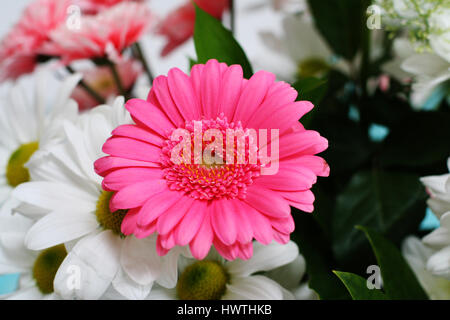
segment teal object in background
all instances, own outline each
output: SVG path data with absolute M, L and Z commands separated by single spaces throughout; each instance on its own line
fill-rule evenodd
M 19 274 L 9 274 L 11 275 L 6 275 L 0 276 L 0 295 L 3 295 L 15 291 L 17 287 L 19 278 Z
M 435 229 L 439 227 L 440 225 L 440 223 L 436 216 L 433 213 L 428 207 L 426 213 L 426 214 L 424 219 L 419 227 L 421 231 L 430 231 Z

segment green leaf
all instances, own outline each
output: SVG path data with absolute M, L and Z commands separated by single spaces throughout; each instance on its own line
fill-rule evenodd
M 360 47 L 362 36 L 362 30 L 366 29 L 365 22 L 366 18 L 365 13 L 370 1 L 364 0 L 308 0 L 309 7 L 313 13 L 315 24 L 335 53 L 349 60 L 352 60 Z
M 229 65 L 238 64 L 242 66 L 245 78 L 250 78 L 253 73 L 250 63 L 245 53 L 230 31 L 223 27 L 220 21 L 219 21 L 204 11 L 196 5 L 196 17 L 194 35 L 194 42 L 197 55 L 198 63 L 205 63 L 211 59 L 216 59 Z
M 358 229 L 364 231 L 371 244 L 379 265 L 383 282 L 383 288 L 387 295 L 392 299 L 399 300 L 403 299 L 412 300 L 428 300 L 427 295 L 419 283 L 415 275 L 407 263 L 398 249 L 389 241 L 376 231 L 370 228 L 358 226 Z
M 297 100 L 306 100 L 311 101 L 314 105 L 318 105 L 324 96 L 327 90 L 327 79 L 321 79 L 313 77 L 307 77 L 309 78 L 304 78 L 297 81 L 292 85 L 298 92 L 298 96 Z
M 377 289 L 369 289 L 367 286 L 367 280 L 358 275 L 351 273 L 346 272 L 334 271 L 334 272 L 344 284 L 348 290 L 353 300 L 387 300 L 388 298 L 381 290 Z
M 425 202 L 426 194 L 422 185 L 419 180 L 419 176 L 407 173 L 391 173 L 374 169 L 370 171 L 360 172 L 354 175 L 345 189 L 338 197 L 333 222 L 333 247 L 337 260 L 346 265 L 356 265 L 359 261 L 363 261 L 362 256 L 368 252 L 368 245 L 364 236 L 354 228 L 357 224 L 373 228 L 379 232 L 385 234 L 395 241 L 401 241 L 406 235 L 416 232 L 425 214 Z
M 332 273 L 332 268 L 336 267 L 331 250 L 331 246 L 322 229 L 318 223 L 314 218 L 312 214 L 299 212 L 297 209 L 293 208 L 296 227 L 295 233 L 291 236 L 298 245 L 300 251 L 306 261 L 307 271 L 309 278 L 309 286 L 319 295 L 320 299 L 329 300 L 334 300 L 351 299 L 345 287 Z
M 301 121 L 303 125 L 307 128 L 309 128 L 313 119 L 319 108 L 318 106 L 321 101 L 325 95 L 327 91 L 327 81 L 324 79 L 320 79 L 312 77 L 301 79 L 293 84 L 294 89 L 296 89 L 298 93 L 297 101 L 302 101 L 306 100 L 312 102 L 315 106 L 311 112 L 302 117 Z
M 414 112 L 402 118 L 395 126 L 391 128 L 391 132 L 384 142 L 382 150 L 379 159 L 382 166 L 389 167 L 397 166 L 418 167 L 432 165 L 441 165 L 446 163 L 446 159 L 450 156 L 450 131 L 449 127 L 450 119 L 450 113 L 446 112 Z

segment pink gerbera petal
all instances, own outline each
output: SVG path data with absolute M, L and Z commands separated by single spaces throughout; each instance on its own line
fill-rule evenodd
M 311 213 L 313 209 L 314 196 L 310 189 L 319 176 L 326 176 L 330 173 L 327 163 L 315 154 L 326 149 L 329 142 L 314 131 L 306 130 L 297 120 L 314 106 L 306 101 L 296 102 L 297 93 L 287 83 L 276 83 L 274 75 L 264 71 L 256 73 L 250 80 L 243 79 L 241 66 L 228 66 L 212 59 L 205 64 L 193 66 L 190 77 L 177 69 L 172 69 L 166 77 L 162 76 L 156 79 L 146 101 L 134 99 L 127 103 L 127 107 L 136 123 L 115 129 L 111 138 L 104 144 L 103 151 L 110 155 L 95 162 L 96 171 L 104 177 L 103 187 L 116 192 L 111 199 L 111 209 L 130 209 L 123 223 L 123 232 L 138 237 L 148 236 L 152 231 L 158 234 L 157 249 L 161 256 L 176 246 L 189 245 L 192 255 L 197 259 L 204 259 L 213 245 L 222 256 L 228 260 L 252 258 L 254 240 L 266 245 L 272 242 L 287 243 L 295 227 L 290 205 Z M 250 133 L 260 129 L 266 130 L 279 129 L 279 159 L 272 159 L 278 170 L 266 175 L 268 164 L 260 151 L 267 147 L 272 158 L 277 155 L 275 135 L 269 134 L 269 143 Z M 183 130 L 182 139 L 172 138 L 174 130 Z M 229 154 L 227 136 L 230 132 L 237 135 L 231 137 L 232 146 Z M 183 162 L 172 157 L 181 153 Z M 219 161 L 211 163 L 207 155 Z M 233 149 L 238 144 L 243 150 Z

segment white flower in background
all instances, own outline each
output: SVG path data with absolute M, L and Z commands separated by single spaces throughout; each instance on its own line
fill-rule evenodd
M 436 251 L 431 257 L 429 257 L 427 264 L 427 269 L 435 275 L 444 277 L 450 281 L 450 173 L 438 176 L 432 176 L 421 178 L 422 183 L 426 186 L 430 196 L 428 204 L 432 210 L 440 220 L 440 227 L 423 238 L 423 242 L 429 247 Z M 450 157 L 447 164 L 450 172 Z
M 443 214 L 450 211 L 450 173 L 448 174 L 439 175 L 423 177 L 420 180 L 425 186 L 430 197 L 427 201 L 428 205 L 435 215 L 439 218 L 441 218 Z M 450 172 L 450 157 L 447 162 L 448 168 Z
M 411 101 L 414 108 L 421 108 L 439 86 L 444 85 L 450 78 L 450 63 L 434 53 L 416 53 L 404 60 L 401 66 L 403 70 L 410 73 L 413 76 L 414 80 L 412 87 Z
M 176 288 L 169 290 L 160 288 L 152 290 L 148 298 L 152 299 L 174 300 L 172 299 L 189 300 L 272 300 L 294 299 L 295 295 L 276 281 L 282 278 L 282 283 L 287 285 L 290 289 L 298 288 L 300 281 L 304 274 L 305 268 L 303 259 L 299 258 L 298 247 L 292 241 L 284 246 L 274 242 L 265 246 L 255 241 L 254 246 L 254 253 L 251 259 L 245 261 L 239 259 L 232 261 L 225 261 L 213 248 L 204 260 L 180 259 L 178 280 Z M 306 297 L 312 293 L 304 290 L 298 294 L 302 294 Z
M 428 268 L 428 263 L 435 253 L 436 251 L 424 245 L 422 241 L 415 237 L 407 237 L 402 244 L 402 252 L 425 291 L 432 300 L 450 300 L 450 280 L 446 278 L 434 275 Z
M 138 240 L 133 236 L 124 237 L 121 233 L 121 224 L 127 210 L 110 212 L 109 203 L 112 193 L 103 191 L 101 187 L 102 180 L 94 171 L 94 161 L 105 155 L 101 151 L 103 144 L 117 126 L 131 122 L 131 118 L 124 107 L 124 97 L 118 97 L 113 106 L 100 106 L 82 115 L 76 125 L 68 122 L 64 123 L 66 142 L 51 149 L 47 156 L 30 161 L 29 166 L 32 182 L 23 183 L 14 190 L 13 196 L 20 200 L 21 204 L 16 210 L 26 216 L 38 220 L 30 229 L 25 239 L 25 243 L 29 249 L 40 250 L 63 244 L 69 249 L 68 254 L 57 273 L 54 281 L 55 291 L 65 299 L 99 299 L 112 288 L 127 299 L 144 299 L 149 293 L 155 280 L 162 286 L 170 288 L 176 285 L 178 256 L 184 249 L 180 248 L 163 257 L 159 257 L 156 252 L 156 236 Z M 79 286 L 68 286 L 72 275 L 69 271 L 79 267 L 81 277 Z
M 381 4 L 385 6 L 389 26 L 394 29 L 401 28 L 409 32 L 409 40 L 401 38 L 394 40 L 394 52 L 397 56 L 391 61 L 384 65 L 383 69 L 393 76 L 402 80 L 409 78 L 413 79 L 411 99 L 412 105 L 417 109 L 422 108 L 435 91 L 442 86 L 446 86 L 450 78 L 450 7 L 434 1 L 424 0 L 417 2 L 410 0 L 396 0 L 392 2 L 385 0 L 379 0 Z M 389 3 L 394 4 L 389 8 Z M 409 41 L 409 45 L 405 44 Z
M 268 54 L 264 51 L 264 57 L 260 57 L 257 62 L 265 69 L 274 73 L 282 80 L 288 81 L 292 81 L 299 77 L 321 76 L 333 68 L 340 70 L 345 73 L 349 73 L 349 66 L 341 59 L 337 60 L 335 56 L 322 37 L 310 21 L 306 21 L 301 15 L 289 15 L 282 20 L 284 33 L 280 36 L 271 32 L 263 31 L 260 35 L 265 45 L 271 50 L 273 54 Z
M 26 248 L 24 244 L 24 239 L 27 232 L 32 225 L 33 221 L 18 214 L 13 214 L 10 212 L 1 212 L 0 217 L 0 275 L 20 273 L 18 289 L 11 293 L 0 297 L 4 299 L 35 300 L 46 299 L 53 299 L 58 298 L 53 289 L 53 280 L 60 265 L 67 254 L 65 247 L 61 245 L 41 251 L 33 251 Z
M 285 12 L 290 12 L 294 13 L 303 12 L 307 10 L 308 9 L 307 5 L 306 0 L 263 0 L 258 3 L 253 4 L 247 8 L 248 11 L 261 8 L 268 6 L 266 5 L 271 5 L 273 9 L 279 11 L 281 10 Z
M 24 86 L 30 83 L 22 82 L 15 84 L 6 98 L 0 99 L 0 206 L 4 203 L 4 210 L 8 211 L 15 203 L 8 199 L 12 189 L 18 185 L 29 180 L 29 174 L 26 164 L 32 155 L 37 151 L 45 153 L 50 148 L 61 141 L 63 136 L 61 124 L 63 119 L 70 121 L 76 119 L 78 108 L 76 102 L 69 98 L 80 79 L 81 75 L 74 75 L 67 78 L 61 83 L 49 83 L 51 75 L 43 71 L 34 79 L 35 83 L 34 92 Z M 53 100 L 48 99 L 51 95 Z
M 431 209 L 440 220 L 440 227 L 436 229 L 426 236 L 420 241 L 416 238 L 412 237 L 405 239 L 403 246 L 403 253 L 416 274 L 421 284 L 432 299 L 450 299 L 450 174 L 445 174 L 436 176 L 429 176 L 421 178 L 421 182 L 425 185 L 430 197 L 427 202 Z M 450 157 L 447 162 L 450 171 Z
M 447 8 L 443 8 L 433 13 L 430 18 L 431 29 L 435 31 L 431 33 L 429 37 L 430 46 L 436 54 L 450 63 L 450 4 Z

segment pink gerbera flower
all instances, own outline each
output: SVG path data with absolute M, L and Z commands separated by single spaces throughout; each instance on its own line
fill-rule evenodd
M 123 2 L 142 2 L 145 0 L 74 0 L 74 3 L 80 7 L 83 13 L 90 14 L 95 14 L 116 5 Z
M 61 57 L 63 63 L 68 64 L 75 60 L 84 59 L 103 58 L 107 57 L 111 60 L 118 62 L 121 57 L 122 51 L 130 46 L 141 38 L 149 28 L 152 22 L 153 16 L 145 4 L 134 3 L 130 2 L 124 2 L 93 16 L 81 17 L 80 29 L 68 28 L 65 24 L 50 33 L 51 42 L 44 49 L 45 53 L 49 55 Z
M 25 10 L 19 21 L 0 43 L 0 82 L 9 79 L 14 80 L 23 74 L 30 73 L 40 61 L 40 57 L 42 46 L 49 41 L 48 35 L 53 30 L 65 22 L 67 17 L 67 9 L 70 5 L 70 0 L 38 0 L 31 3 Z
M 121 94 L 120 93 L 110 68 L 107 66 L 101 66 L 99 67 L 93 68 L 81 71 L 84 81 L 102 97 L 106 99 L 113 98 Z M 117 71 L 125 91 L 130 91 L 135 83 L 142 70 L 141 64 L 133 60 L 125 60 L 116 65 Z M 84 110 L 92 108 L 98 105 L 98 101 L 96 100 L 81 87 L 77 86 L 73 91 L 71 96 L 78 104 L 80 110 Z
M 122 224 L 122 232 L 126 235 L 134 234 L 138 238 L 146 237 L 155 232 L 159 235 L 157 243 L 159 255 L 163 255 L 176 245 L 182 246 L 189 245 L 193 256 L 198 259 L 204 259 L 213 244 L 222 256 L 229 260 L 237 258 L 249 259 L 253 253 L 252 239 L 268 245 L 273 240 L 282 243 L 287 243 L 294 228 L 294 222 L 290 212 L 290 205 L 308 212 L 313 211 L 314 194 L 310 191 L 318 176 L 328 176 L 329 168 L 326 162 L 315 154 L 324 151 L 328 145 L 327 140 L 314 131 L 305 129 L 297 120 L 314 107 L 309 101 L 296 101 L 297 93 L 288 83 L 276 82 L 273 74 L 263 71 L 257 72 L 248 80 L 244 79 L 242 68 L 238 65 L 229 66 L 211 59 L 204 65 L 194 65 L 190 77 L 177 68 L 170 70 L 168 75 L 156 78 L 146 101 L 137 99 L 129 100 L 125 106 L 136 123 L 117 127 L 103 147 L 103 151 L 110 155 L 95 161 L 95 171 L 104 178 L 103 189 L 115 192 L 110 202 L 111 212 L 121 209 L 129 209 Z M 211 128 L 224 134 L 230 129 L 241 132 L 264 129 L 278 129 L 279 139 L 273 138 L 264 143 L 259 137 L 258 147 L 260 152 L 266 145 L 268 150 L 277 150 L 272 145 L 279 143 L 279 158 L 275 159 L 271 151 L 272 160 L 280 167 L 274 175 L 262 175 L 262 169 L 268 166 L 259 159 L 253 162 L 247 157 L 237 164 L 218 164 L 183 162 L 174 161 L 173 155 L 189 154 L 187 149 L 178 154 L 179 139 L 173 139 L 173 134 L 180 131 L 187 132 L 188 141 L 197 139 L 195 131 L 201 125 L 203 135 Z M 245 142 L 246 150 L 250 150 L 251 136 L 246 136 Z M 207 149 L 205 143 L 200 142 L 200 155 Z M 226 158 L 219 151 L 215 156 Z
M 195 18 L 195 8 L 192 0 L 188 0 L 184 5 L 171 12 L 161 23 L 158 28 L 158 33 L 166 37 L 168 41 L 161 54 L 163 56 L 167 55 L 190 38 L 194 34 Z M 229 7 L 229 0 L 216 0 L 212 1 L 208 0 L 194 0 L 197 5 L 205 11 L 218 19 L 221 19 L 224 12 Z

